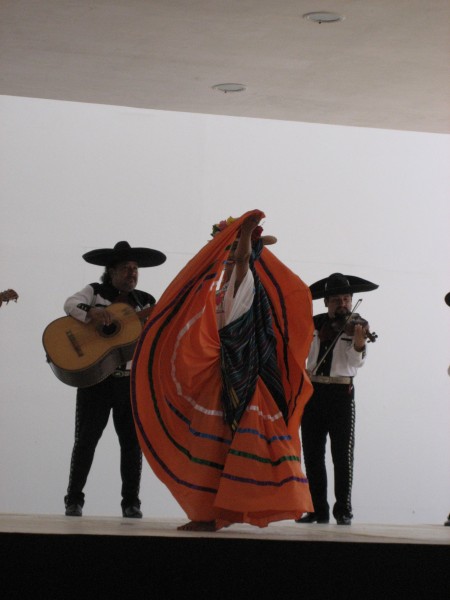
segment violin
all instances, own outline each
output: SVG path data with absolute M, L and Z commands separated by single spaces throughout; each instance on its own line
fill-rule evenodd
M 334 333 L 343 333 L 349 336 L 353 336 L 354 334 L 356 325 L 361 325 L 366 339 L 370 342 L 375 342 L 378 336 L 375 332 L 371 332 L 370 330 L 368 321 L 361 317 L 361 315 L 357 313 L 352 313 L 349 315 L 339 316 L 329 321 L 329 325 Z
M 375 342 L 378 336 L 375 332 L 371 332 L 370 330 L 368 321 L 364 319 L 357 313 L 352 313 L 349 315 L 339 316 L 327 321 L 322 327 L 319 332 L 319 339 L 323 342 L 331 341 L 341 334 L 341 333 L 350 336 L 354 335 L 356 325 L 361 325 L 366 339 L 370 342 Z

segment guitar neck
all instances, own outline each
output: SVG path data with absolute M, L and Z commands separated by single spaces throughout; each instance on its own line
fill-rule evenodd
M 7 303 L 11 300 L 17 301 L 18 297 L 18 295 L 13 289 L 9 289 L 3 292 L 0 292 L 0 307 L 4 301 Z

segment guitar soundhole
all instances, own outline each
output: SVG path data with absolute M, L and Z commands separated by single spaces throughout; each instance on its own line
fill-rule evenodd
M 117 334 L 120 330 L 121 327 L 119 322 L 114 320 L 111 324 L 102 326 L 99 330 L 100 335 L 103 337 L 108 338 L 112 337 Z

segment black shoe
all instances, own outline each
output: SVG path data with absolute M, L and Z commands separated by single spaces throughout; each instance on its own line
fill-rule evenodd
M 313 523 L 317 522 L 319 524 L 325 524 L 329 523 L 329 517 L 322 517 L 313 512 L 314 513 L 308 513 L 304 516 L 294 521 L 297 523 Z
M 123 507 L 122 509 L 122 513 L 124 518 L 135 518 L 139 519 L 143 517 L 143 515 L 139 507 L 135 505 L 130 505 L 132 506 Z
M 336 518 L 337 525 L 351 525 L 352 520 L 351 517 L 344 515 L 343 516 L 337 517 Z
M 82 506 L 78 504 L 71 504 L 67 506 L 66 505 L 65 516 L 81 517 L 82 515 Z

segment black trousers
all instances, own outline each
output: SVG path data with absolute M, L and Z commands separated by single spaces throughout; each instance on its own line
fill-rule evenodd
M 314 383 L 314 393 L 305 408 L 301 426 L 303 450 L 307 477 L 309 482 L 315 513 L 322 518 L 329 518 L 329 506 L 327 498 L 327 476 L 325 458 L 327 437 L 329 434 L 331 446 L 331 452 L 334 468 L 334 481 L 335 503 L 333 509 L 334 518 L 345 516 L 352 517 L 351 492 L 352 488 L 355 435 L 355 413 L 354 390 L 353 385 L 337 384 L 320 384 Z
M 69 481 L 65 502 L 66 506 L 74 503 L 84 505 L 84 489 L 93 460 L 97 445 L 108 422 L 110 413 L 112 410 L 113 421 L 120 445 L 120 468 L 122 483 L 122 507 L 131 505 L 140 506 L 139 494 L 142 466 L 142 454 L 138 441 L 132 414 L 130 399 L 130 377 L 118 378 L 111 376 L 102 382 L 87 388 L 81 388 L 77 389 L 76 410 L 75 441 L 72 453 Z

